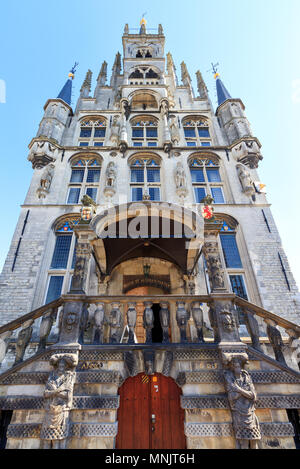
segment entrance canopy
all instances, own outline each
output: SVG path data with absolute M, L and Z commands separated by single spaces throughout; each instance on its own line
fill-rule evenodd
M 138 202 L 110 208 L 98 216 L 92 221 L 91 226 L 98 236 L 92 243 L 97 261 L 102 274 L 109 275 L 118 264 L 127 260 L 139 257 L 151 257 L 163 259 L 171 262 L 178 266 L 185 275 L 192 272 L 199 257 L 204 237 L 204 221 L 194 212 L 174 204 L 155 202 Z

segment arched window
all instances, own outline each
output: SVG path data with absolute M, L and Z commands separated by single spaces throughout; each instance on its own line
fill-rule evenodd
M 214 199 L 214 203 L 223 204 L 225 201 L 223 190 L 223 185 L 220 174 L 219 162 L 218 158 L 211 156 L 201 156 L 197 157 L 196 154 L 193 158 L 193 155 L 189 161 L 190 170 L 196 203 L 200 203 L 203 198 L 207 195 L 209 195 Z
M 60 297 L 61 294 L 68 291 L 71 283 L 71 279 L 76 260 L 75 250 L 76 246 L 76 239 L 72 228 L 79 222 L 80 216 L 74 216 L 65 218 L 58 222 L 54 228 L 56 239 L 49 270 L 48 273 L 48 278 L 45 299 L 45 305 Z
M 96 147 L 103 146 L 105 138 L 106 130 L 106 119 L 99 117 L 88 117 L 81 120 L 80 125 L 79 146 L 92 146 Z
M 183 121 L 183 128 L 187 146 L 193 147 L 200 146 L 204 146 L 206 147 L 211 146 L 211 140 L 209 128 L 209 123 L 207 119 L 200 117 L 194 116 L 192 117 L 186 117 Z
M 134 85 L 155 85 L 159 84 L 160 77 L 158 72 L 156 72 L 152 67 L 142 66 L 138 66 L 129 76 L 129 84 Z
M 160 166 L 159 161 L 151 156 L 147 157 L 142 156 L 144 157 L 136 158 L 131 162 L 131 197 L 132 201 L 150 200 L 155 201 L 160 201 L 161 196 L 160 191 Z
M 131 120 L 132 132 L 132 140 L 133 146 L 138 147 L 144 146 L 153 147 L 157 147 L 158 137 L 158 127 L 157 120 L 154 118 L 142 116 L 141 117 L 137 117 Z
M 101 170 L 101 162 L 99 158 L 91 156 L 84 156 L 84 155 L 74 159 L 71 163 L 72 170 L 71 174 L 67 199 L 67 204 L 79 204 L 82 198 L 86 194 L 92 198 L 97 203 L 97 194 L 99 185 Z

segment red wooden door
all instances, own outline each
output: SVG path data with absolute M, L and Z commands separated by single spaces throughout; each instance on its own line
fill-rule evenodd
M 186 449 L 186 441 L 184 433 L 184 411 L 180 406 L 180 398 L 181 390 L 172 379 L 159 374 L 148 376 L 143 373 L 127 379 L 120 389 L 120 407 L 118 413 L 118 433 L 116 443 L 116 449 Z

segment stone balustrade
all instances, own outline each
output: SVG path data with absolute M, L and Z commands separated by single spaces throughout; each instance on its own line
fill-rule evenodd
M 193 295 L 135 296 L 105 296 L 89 297 L 85 295 L 64 295 L 59 299 L 32 312 L 0 328 L 0 371 L 4 372 L 13 367 L 20 367 L 23 361 L 43 353 L 49 347 L 55 345 L 64 346 L 75 345 L 79 347 L 92 345 L 101 347 L 110 346 L 126 348 L 149 346 L 171 348 L 179 344 L 190 344 L 199 347 L 208 343 L 218 344 L 244 342 L 258 352 L 269 355 L 282 365 L 296 368 L 299 363 L 299 348 L 300 327 L 232 294 L 224 293 L 198 296 Z M 145 331 L 145 344 L 138 343 L 135 332 L 138 313 L 142 304 L 144 308 L 142 320 Z M 153 330 L 158 321 L 161 327 L 161 338 L 159 342 L 153 338 Z M 153 310 L 155 304 L 156 318 Z

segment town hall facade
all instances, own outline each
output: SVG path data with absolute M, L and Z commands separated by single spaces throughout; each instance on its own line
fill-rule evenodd
M 123 55 L 117 52 L 109 81 L 107 62 L 103 62 L 93 91 L 91 70 L 87 72 L 75 109 L 71 105 L 72 82 L 76 77 L 76 63 L 58 97 L 48 99 L 37 134 L 30 142 L 28 160 L 34 170 L 0 280 L 0 439 L 2 448 L 196 449 L 247 448 L 299 448 L 300 375 L 299 370 L 300 305 L 298 289 L 287 261 L 258 170 L 263 158 L 260 141 L 252 132 L 242 100 L 231 96 L 215 69 L 218 106 L 214 109 L 200 70 L 196 72 L 197 93 L 184 61 L 180 64 L 181 76 L 179 80 L 171 53 L 166 54 L 164 33 L 161 24 L 155 32 L 148 30 L 143 18 L 138 34 L 125 26 L 123 37 Z

